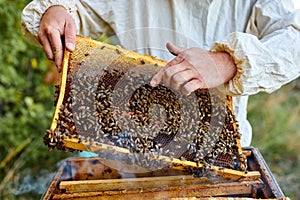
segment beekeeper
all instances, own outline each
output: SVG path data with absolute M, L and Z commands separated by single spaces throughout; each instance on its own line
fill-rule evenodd
M 188 1 L 178 0 L 105 0 L 94 1 L 90 0 L 34 0 L 25 7 L 22 14 L 22 25 L 24 33 L 33 43 L 42 45 L 48 58 L 54 61 L 60 69 L 63 56 L 63 46 L 72 51 L 75 47 L 75 34 L 84 35 L 97 40 L 103 33 L 115 35 L 121 45 L 125 48 L 155 56 L 170 61 L 167 66 L 155 75 L 150 84 L 154 86 L 162 82 L 166 85 L 187 94 L 199 88 L 209 88 L 224 85 L 226 93 L 233 96 L 234 111 L 239 124 L 239 130 L 242 135 L 242 146 L 250 146 L 252 135 L 251 127 L 247 119 L 247 104 L 248 96 L 264 91 L 270 93 L 298 77 L 300 73 L 300 11 L 294 11 L 292 0 L 192 0 Z M 166 50 L 165 46 L 168 41 L 167 47 L 170 52 Z

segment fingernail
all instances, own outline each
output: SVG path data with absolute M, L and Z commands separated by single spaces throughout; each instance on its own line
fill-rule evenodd
M 75 47 L 73 43 L 66 43 L 66 46 L 68 50 L 73 51 L 74 51 Z
M 157 85 L 156 81 L 152 80 L 151 80 L 150 84 L 152 87 L 156 87 Z

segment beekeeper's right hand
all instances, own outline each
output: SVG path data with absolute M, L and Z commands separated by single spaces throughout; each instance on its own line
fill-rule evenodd
M 46 11 L 41 20 L 38 34 L 38 38 L 43 47 L 48 59 L 56 61 L 55 63 L 59 70 L 61 69 L 62 61 L 63 60 L 64 46 L 70 51 L 73 51 L 75 47 L 76 35 L 76 26 L 74 20 L 64 7 L 60 6 L 52 6 Z

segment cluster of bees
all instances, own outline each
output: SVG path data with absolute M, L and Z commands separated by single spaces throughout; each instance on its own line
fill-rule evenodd
M 130 150 L 131 154 L 126 157 L 109 152 L 98 152 L 100 156 L 109 159 L 113 158 L 128 164 L 133 164 L 154 169 L 165 167 L 166 163 L 159 159 L 161 155 L 196 162 L 205 166 L 210 166 L 214 165 L 222 167 L 245 171 L 246 160 L 242 153 L 238 151 L 238 145 L 237 140 L 241 137 L 235 126 L 236 120 L 226 101 L 226 96 L 215 90 L 201 89 L 188 96 L 184 96 L 162 85 L 152 88 L 149 83 L 154 71 L 127 71 L 108 68 L 99 74 L 88 75 L 84 72 L 70 73 L 67 80 L 67 85 L 64 99 L 59 112 L 55 130 L 48 130 L 44 138 L 45 145 L 62 150 L 71 150 L 64 146 L 64 139 L 76 139 L 80 143 L 99 146 L 103 144 L 125 148 Z M 60 92 L 58 87 L 56 95 Z

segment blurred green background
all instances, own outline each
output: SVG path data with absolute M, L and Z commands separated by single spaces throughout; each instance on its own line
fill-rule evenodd
M 70 156 L 76 156 L 76 154 L 62 152 L 55 150 L 49 152 L 43 142 L 44 131 L 49 128 L 54 108 L 53 101 L 54 85 L 57 81 L 57 72 L 52 62 L 47 60 L 42 50 L 30 44 L 22 34 L 20 26 L 20 18 L 22 9 L 29 1 L 18 0 L 14 1 L 0 0 L 0 39 L 1 43 L 0 50 L 0 148 L 0 199 L 39 199 L 45 190 L 59 163 L 63 159 Z M 298 79 L 271 94 L 259 94 L 251 97 L 249 101 L 249 118 L 253 126 L 254 139 L 252 145 L 259 148 L 285 194 L 292 199 L 300 199 L 300 127 L 300 80 Z

